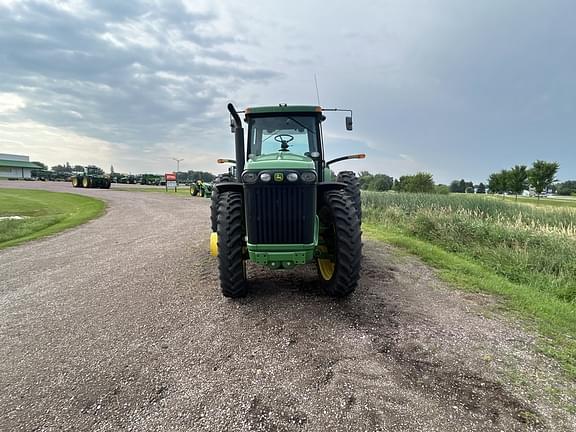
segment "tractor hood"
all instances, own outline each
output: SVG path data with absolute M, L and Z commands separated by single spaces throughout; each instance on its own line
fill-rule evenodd
M 311 170 L 315 169 L 314 161 L 309 157 L 288 152 L 275 152 L 277 153 L 266 154 L 258 156 L 254 156 L 247 161 L 245 168 L 247 170 L 253 170 L 282 169 Z

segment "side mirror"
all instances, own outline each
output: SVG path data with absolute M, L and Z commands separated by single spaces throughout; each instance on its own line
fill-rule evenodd
M 230 125 L 231 133 L 235 133 L 236 127 L 235 122 L 232 116 L 230 116 Z
M 346 130 L 350 131 L 353 130 L 353 125 L 352 116 L 348 116 L 345 118 L 346 122 Z

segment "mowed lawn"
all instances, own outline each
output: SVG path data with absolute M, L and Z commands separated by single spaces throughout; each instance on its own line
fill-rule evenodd
M 520 199 L 516 202 L 487 196 L 456 194 L 446 195 L 363 192 L 364 231 L 370 236 L 404 248 L 438 269 L 441 277 L 459 287 L 498 294 L 504 301 L 503 305 L 525 319 L 526 323 L 537 328 L 543 336 L 540 347 L 560 362 L 571 375 L 576 376 L 576 208 L 546 203 L 527 202 Z
M 86 222 L 100 215 L 104 212 L 106 205 L 103 201 L 94 198 L 68 193 L 61 193 L 36 190 L 12 189 L 0 189 L 0 249 L 59 232 Z M 12 216 L 18 216 L 24 219 L 6 219 Z

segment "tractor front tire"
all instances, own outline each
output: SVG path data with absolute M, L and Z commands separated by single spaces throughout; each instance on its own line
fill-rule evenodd
M 329 191 L 324 194 L 324 202 L 319 214 L 322 229 L 320 234 L 321 242 L 319 249 L 324 255 L 316 259 L 322 288 L 329 295 L 335 297 L 345 297 L 351 294 L 356 289 L 360 275 L 362 248 L 360 222 L 351 199 L 345 191 Z
M 220 194 L 217 216 L 218 251 L 219 268 L 220 282 L 222 293 L 225 297 L 233 298 L 237 298 L 245 296 L 247 292 L 246 264 L 244 258 L 244 230 L 243 203 L 242 194 L 237 192 L 225 192 Z
M 90 178 L 88 177 L 84 177 L 82 180 L 82 187 L 86 188 L 90 188 L 92 187 L 92 183 Z
M 359 179 L 358 178 L 353 171 L 343 171 L 338 173 L 336 182 L 341 182 L 346 184 L 346 188 L 344 189 L 348 194 L 352 200 L 353 204 L 356 209 L 358 218 L 361 225 L 362 221 L 361 196 Z

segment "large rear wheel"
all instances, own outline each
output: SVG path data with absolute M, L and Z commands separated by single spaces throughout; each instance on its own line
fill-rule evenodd
M 246 263 L 245 264 L 244 253 L 245 246 L 244 239 L 244 227 L 243 204 L 242 194 L 238 192 L 225 192 L 220 194 L 217 218 L 218 252 L 220 282 L 222 293 L 225 297 L 236 298 L 245 296 L 247 292 Z
M 73 177 L 71 181 L 72 181 L 72 186 L 75 187 L 79 187 L 80 185 L 80 183 L 77 177 Z
M 217 215 L 219 203 L 219 199 L 220 195 L 216 187 L 213 187 L 212 191 L 210 208 L 211 210 L 211 226 L 212 232 L 217 232 Z M 219 183 L 229 182 L 232 181 L 230 174 L 220 174 L 214 179 L 213 184 L 215 185 Z
M 358 218 L 361 225 L 362 221 L 361 194 L 360 189 L 360 183 L 358 178 L 353 171 L 343 171 L 338 173 L 337 177 L 337 181 L 341 182 L 346 184 L 346 188 L 344 189 L 352 200 L 355 208 L 356 208 Z
M 318 251 L 317 265 L 322 287 L 328 295 L 336 297 L 344 297 L 350 294 L 356 289 L 360 275 L 362 248 L 360 224 L 356 210 L 351 199 L 345 191 L 329 191 L 324 194 L 324 202 L 319 212 L 320 226 L 320 241 Z

